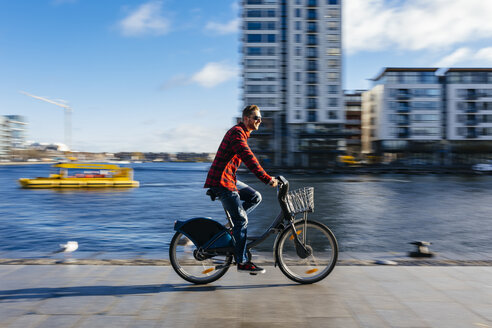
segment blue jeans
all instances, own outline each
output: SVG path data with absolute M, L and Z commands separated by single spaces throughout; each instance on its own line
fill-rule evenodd
M 235 241 L 235 256 L 237 264 L 247 262 L 246 248 L 248 219 L 247 215 L 258 206 L 262 199 L 261 194 L 241 181 L 237 181 L 236 186 L 239 192 L 231 191 L 222 187 L 214 187 L 212 188 L 222 203 L 223 207 L 229 212 L 234 225 L 233 230 L 233 234 Z

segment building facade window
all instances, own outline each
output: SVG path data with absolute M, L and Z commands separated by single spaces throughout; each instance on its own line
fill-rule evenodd
M 252 10 L 247 10 L 246 13 L 246 17 L 254 18 L 265 17 L 276 17 L 276 15 L 275 10 L 259 10 L 256 9 Z
M 340 55 L 340 48 L 330 48 L 328 49 L 327 50 L 327 55 L 332 56 L 336 56 Z
M 275 72 L 248 72 L 246 73 L 245 74 L 245 80 L 248 81 L 276 81 L 277 73 Z
M 307 121 L 310 122 L 316 122 L 317 120 L 317 112 L 315 111 L 308 111 L 307 114 L 308 114 Z
M 306 67 L 308 71 L 316 71 L 318 68 L 317 61 L 315 60 L 308 60 L 307 63 L 307 67 Z
M 308 72 L 307 75 L 307 83 L 314 84 L 318 83 L 318 77 L 317 73 L 313 72 Z
M 338 92 L 338 86 L 336 85 L 328 85 L 327 88 L 328 88 L 327 93 L 330 94 L 337 94 Z
M 330 42 L 338 42 L 340 40 L 340 36 L 337 34 L 327 34 L 327 41 Z
M 307 98 L 307 108 L 310 109 L 316 109 L 318 107 L 317 104 L 317 98 Z
M 339 73 L 337 72 L 328 72 L 327 75 L 327 79 L 329 82 L 333 82 L 338 81 L 339 77 Z
M 307 47 L 309 48 L 305 48 L 307 49 L 307 54 L 306 52 L 307 57 L 312 58 L 317 58 L 317 48 L 313 47 Z
M 247 34 L 247 42 L 250 43 L 275 43 L 276 41 L 276 35 L 274 34 Z
M 316 20 L 317 18 L 317 10 L 315 9 L 307 9 L 307 19 L 310 20 Z
M 276 68 L 277 66 L 277 62 L 276 60 L 266 59 L 246 59 L 245 62 L 245 67 L 248 68 L 269 68 L 267 69 Z
M 328 22 L 327 23 L 327 27 L 329 31 L 337 31 L 339 28 L 339 24 L 338 22 L 334 22 L 330 21 Z
M 315 22 L 307 22 L 307 32 L 310 33 L 316 33 L 317 31 L 317 23 Z
M 250 56 L 271 56 L 275 55 L 275 47 L 246 47 L 246 54 Z
M 313 85 L 308 85 L 306 86 L 307 90 L 307 96 L 318 96 L 317 91 L 317 86 Z
M 328 119 L 332 120 L 337 119 L 338 119 L 338 112 L 333 110 L 329 110 L 327 111 L 328 117 Z
M 246 85 L 246 91 L 249 93 L 255 93 L 259 94 L 264 93 L 275 93 L 277 90 L 277 86 L 275 85 Z
M 326 9 L 326 13 L 325 17 L 328 18 L 338 18 L 339 16 L 339 11 L 336 9 L 328 9 L 327 11 Z
M 307 37 L 307 44 L 310 45 L 316 45 L 318 44 L 317 39 L 317 35 L 315 34 L 308 34 Z
M 333 68 L 338 67 L 339 63 L 338 59 L 328 59 L 327 63 L 328 67 Z

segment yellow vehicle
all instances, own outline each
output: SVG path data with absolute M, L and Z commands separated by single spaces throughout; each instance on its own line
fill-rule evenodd
M 350 165 L 355 165 L 360 164 L 360 162 L 356 160 L 354 156 L 348 155 L 341 155 L 338 157 L 338 161 L 343 164 Z
M 124 188 L 139 187 L 139 182 L 133 180 L 133 169 L 116 165 L 98 164 L 64 163 L 59 163 L 52 166 L 55 171 L 49 177 L 25 178 L 18 179 L 23 188 L 90 188 L 113 187 Z

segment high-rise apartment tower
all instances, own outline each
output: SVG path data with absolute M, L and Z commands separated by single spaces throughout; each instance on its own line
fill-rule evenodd
M 322 167 L 333 161 L 344 139 L 341 131 L 345 119 L 343 113 L 341 42 L 341 0 L 242 0 L 242 7 L 242 85 L 243 91 L 242 95 L 243 105 L 257 104 L 261 109 L 264 119 L 262 128 L 253 134 L 250 143 L 255 152 L 263 162 L 277 166 Z

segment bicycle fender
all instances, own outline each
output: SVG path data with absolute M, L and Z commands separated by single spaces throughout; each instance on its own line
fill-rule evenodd
M 177 220 L 174 225 L 174 230 L 181 233 L 187 237 L 198 247 L 204 246 L 216 236 L 226 230 L 224 226 L 210 218 L 201 217 L 197 217 L 183 221 Z

